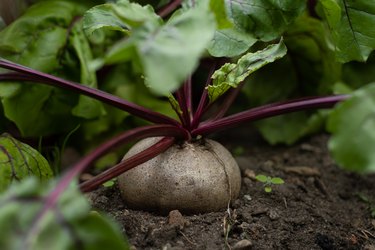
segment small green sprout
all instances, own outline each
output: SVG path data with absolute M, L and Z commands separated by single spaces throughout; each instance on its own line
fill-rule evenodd
M 264 187 L 264 191 L 268 193 L 272 192 L 272 185 L 277 185 L 284 184 L 284 180 L 282 178 L 278 177 L 273 177 L 262 175 L 257 175 L 256 178 L 259 181 L 263 183 Z
M 114 186 L 115 182 L 114 179 L 112 179 L 102 184 L 104 187 L 110 187 Z

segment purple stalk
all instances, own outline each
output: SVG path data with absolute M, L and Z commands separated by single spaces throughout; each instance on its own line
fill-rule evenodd
M 193 120 L 192 119 L 193 106 L 192 95 L 192 76 L 190 75 L 183 86 L 184 90 L 184 93 L 189 116 L 189 121 Z
M 191 98 L 191 93 L 190 96 L 188 96 L 186 95 L 189 95 L 187 89 L 186 85 L 188 84 L 189 80 L 187 80 L 178 90 L 176 93 L 176 98 L 180 108 L 182 112 L 182 115 L 179 114 L 180 119 L 182 123 L 184 128 L 190 129 L 191 125 L 191 110 L 189 110 L 189 102 L 191 102 L 192 101 L 187 98 Z
M 85 182 L 80 185 L 81 191 L 86 192 L 92 191 L 100 185 L 109 180 L 123 173 L 128 170 L 137 166 L 153 158 L 161 153 L 165 151 L 174 144 L 176 138 L 170 137 L 164 137 L 158 142 L 152 146 L 133 156 L 123 161 L 107 170 L 103 172 L 91 179 Z
M 212 81 L 211 77 L 215 70 L 216 65 L 214 63 L 210 68 L 203 92 L 196 111 L 195 110 L 194 116 L 192 120 L 192 125 L 191 125 L 193 129 L 197 128 L 197 127 L 199 124 L 201 118 L 204 113 L 206 106 L 208 95 L 207 87 L 211 82 Z
M 136 129 L 126 132 L 115 138 L 105 143 L 99 147 L 90 154 L 85 157 L 65 174 L 52 191 L 48 195 L 45 199 L 44 205 L 33 221 L 31 229 L 29 231 L 29 235 L 35 235 L 40 229 L 40 223 L 42 219 L 49 211 L 55 207 L 61 194 L 64 192 L 74 178 L 92 164 L 97 159 L 112 149 L 124 143 L 135 139 L 139 139 L 151 136 L 158 136 L 162 135 L 175 136 L 183 136 L 182 130 L 174 126 L 164 125 L 152 125 Z M 168 138 L 166 137 L 146 150 L 146 153 L 142 152 L 128 159 L 135 162 L 129 163 L 130 167 L 135 167 L 162 152 L 174 144 L 174 138 Z M 90 180 L 84 187 L 91 190 L 108 180 L 104 179 L 99 180 L 98 178 Z M 117 172 L 107 174 L 106 178 L 110 179 L 119 174 L 119 167 L 116 167 Z M 123 171 L 127 170 L 129 168 L 128 164 Z
M 331 108 L 337 103 L 350 97 L 347 95 L 333 95 L 335 96 L 317 97 L 302 98 L 287 101 L 270 104 L 255 108 L 232 115 L 218 120 L 205 123 L 196 129 L 194 129 L 191 133 L 193 137 L 200 135 L 205 135 L 225 129 L 236 126 L 244 122 L 248 122 L 279 115 L 303 110 L 322 108 Z
M 175 120 L 169 117 L 163 115 L 157 112 L 147 109 L 143 107 L 127 101 L 115 96 L 100 90 L 76 83 L 59 78 L 42 72 L 31 69 L 30 68 L 1 59 L 0 60 L 0 67 L 19 72 L 23 75 L 21 76 L 16 76 L 13 74 L 2 74 L 0 80 L 15 80 L 24 79 L 27 75 L 30 79 L 28 81 L 38 82 L 53 86 L 62 88 L 74 91 L 81 94 L 94 98 L 110 105 L 118 108 L 151 122 L 156 123 L 160 123 L 169 124 L 177 126 L 181 125 Z M 13 76 L 14 78 L 10 77 Z
M 214 117 L 213 120 L 217 120 L 225 116 L 225 115 L 235 100 L 238 95 L 241 91 L 242 88 L 244 84 L 243 82 L 240 84 L 235 88 L 230 89 L 228 94 L 225 97 L 222 104 L 219 108 L 217 113 Z
M 60 193 L 71 181 L 75 176 L 77 176 L 93 164 L 99 158 L 115 148 L 121 145 L 137 140 L 143 139 L 148 137 L 161 136 L 168 136 L 185 139 L 189 135 L 186 131 L 178 127 L 170 125 L 151 125 L 137 128 L 127 131 L 104 143 L 98 147 L 93 151 L 89 154 L 84 157 L 74 166 L 70 169 L 55 188 L 55 192 Z
M 167 16 L 174 11 L 177 7 L 181 5 L 182 0 L 175 0 L 173 1 L 165 7 L 161 9 L 161 10 L 157 12 L 159 16 L 163 18 Z
M 101 145 L 92 152 L 83 158 L 63 176 L 56 186 L 46 199 L 45 205 L 40 213 L 36 218 L 36 220 L 41 217 L 50 209 L 55 205 L 61 195 L 71 182 L 72 180 L 95 162 L 99 158 L 113 149 L 125 143 L 128 143 L 135 140 L 139 140 L 147 137 L 158 136 L 164 136 L 185 137 L 186 133 L 180 128 L 174 126 L 168 125 L 151 125 L 138 128 L 125 132 Z M 110 179 L 116 176 L 115 174 L 111 174 L 108 179 Z M 156 152 L 155 150 L 152 152 Z

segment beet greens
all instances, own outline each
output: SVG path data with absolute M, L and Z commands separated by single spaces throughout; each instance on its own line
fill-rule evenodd
M 249 1 L 247 5 L 232 1 L 173 1 L 143 6 L 137 3 L 121 0 L 116 3 L 94 4 L 89 1 L 47 1 L 34 4 L 21 16 L 0 31 L 0 129 L 22 137 L 58 136 L 81 124 L 80 135 L 84 141 L 99 145 L 65 173 L 57 183 L 52 183 L 46 192 L 35 180 L 19 184 L 20 193 L 11 188 L 0 200 L 0 222 L 7 219 L 2 213 L 10 201 L 16 202 L 19 212 L 25 202 L 32 204 L 34 212 L 24 223 L 32 226 L 24 228 L 26 240 L 17 245 L 6 245 L 10 248 L 43 249 L 37 242 L 39 235 L 57 220 L 61 234 L 67 228 L 73 238 L 79 238 L 79 221 L 89 221 L 87 215 L 72 215 L 66 204 L 72 205 L 82 199 L 77 191 L 65 192 L 72 182 L 104 155 L 123 145 L 145 138 L 159 136 L 164 137 L 158 143 L 102 172 L 93 178 L 79 184 L 81 191 L 91 191 L 107 181 L 165 151 L 177 141 L 193 141 L 217 132 L 247 123 L 265 119 L 255 124 L 265 138 L 272 143 L 291 143 L 322 128 L 328 118 L 328 130 L 333 134 L 329 144 L 333 156 L 341 166 L 354 171 L 375 172 L 374 96 L 375 63 L 372 52 L 375 48 L 375 38 L 369 27 L 375 26 L 375 3 L 366 0 L 276 1 Z M 46 160 L 18 142 L 12 144 L 19 145 L 13 154 L 7 134 L 0 137 L 0 160 L 6 170 L 0 178 L 8 181 L 19 180 L 29 175 L 48 176 L 51 170 L 42 170 Z M 36 168 L 18 178 L 14 167 L 30 164 L 25 158 L 13 160 L 15 154 L 23 156 L 22 146 L 36 159 Z M 244 111 L 234 113 L 229 108 L 235 106 L 237 97 L 247 100 Z M 41 228 L 41 222 L 51 214 L 55 216 L 45 228 Z M 72 242 L 76 248 L 88 243 L 84 240 Z M 113 250 L 124 246 L 118 240 L 113 243 Z M 96 139 L 101 136 L 112 139 L 99 143 Z M 315 110 L 334 108 L 331 113 Z M 102 223 L 102 217 L 93 219 Z M 87 205 L 78 205 L 84 207 L 88 213 Z

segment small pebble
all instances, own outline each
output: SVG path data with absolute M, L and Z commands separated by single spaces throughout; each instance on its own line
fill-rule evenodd
M 272 220 L 276 220 L 280 218 L 280 216 L 277 210 L 272 209 L 268 211 L 268 217 Z
M 367 245 L 365 245 L 363 249 L 366 250 L 375 250 L 375 245 L 369 244 Z
M 249 240 L 246 239 L 239 241 L 234 245 L 232 249 L 237 250 L 244 250 L 251 249 L 252 245 L 252 242 Z
M 252 197 L 250 195 L 246 194 L 245 196 L 244 194 L 244 199 L 247 201 L 251 201 L 252 199 Z
M 170 225 L 177 226 L 181 229 L 185 226 L 186 222 L 186 221 L 181 213 L 177 210 L 173 210 L 169 212 L 168 219 L 168 224 Z
M 254 171 L 250 169 L 245 169 L 244 172 L 244 176 L 245 176 L 252 180 L 256 181 L 256 175 Z

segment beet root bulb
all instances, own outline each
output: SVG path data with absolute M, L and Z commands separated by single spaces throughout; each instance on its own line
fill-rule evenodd
M 222 145 L 215 141 L 207 139 L 201 141 L 192 143 L 186 142 L 180 145 L 176 144 L 163 153 L 148 161 L 126 172 L 118 177 L 118 182 L 122 197 L 127 205 L 132 208 L 147 210 L 156 210 L 160 212 L 166 212 L 177 209 L 186 213 L 199 213 L 217 211 L 226 208 L 230 202 L 236 199 L 239 194 L 241 183 L 241 179 L 239 167 L 230 153 Z M 139 142 L 132 147 L 124 157 L 126 159 L 138 153 L 157 142 L 161 138 L 147 138 Z

